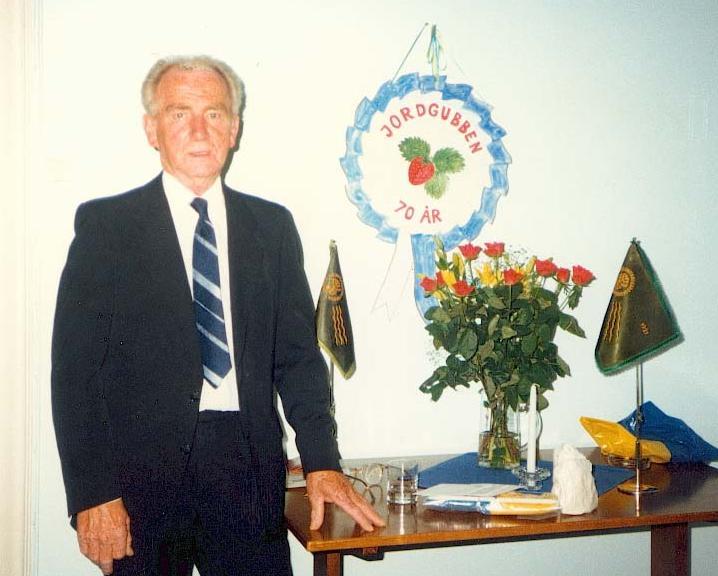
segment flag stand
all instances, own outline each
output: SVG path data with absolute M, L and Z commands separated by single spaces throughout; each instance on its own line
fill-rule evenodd
M 653 493 L 658 491 L 658 487 L 648 484 L 641 483 L 641 471 L 644 467 L 642 463 L 640 437 L 641 439 L 641 429 L 644 419 L 642 408 L 643 400 L 643 362 L 636 364 L 636 398 L 637 406 L 635 414 L 635 437 L 636 435 L 635 447 L 634 466 L 636 475 L 634 481 L 628 481 L 619 485 L 618 490 L 623 493 L 635 495 Z
M 605 374 L 609 375 L 635 365 L 636 373 L 635 449 L 634 457 L 608 455 L 609 464 L 635 469 L 635 478 L 618 486 L 620 493 L 635 495 L 636 511 L 640 510 L 639 495 L 658 491 L 657 486 L 641 483 L 641 471 L 649 467 L 651 459 L 641 456 L 641 430 L 644 423 L 643 404 L 643 361 L 656 355 L 681 342 L 683 338 L 660 282 L 639 242 L 633 237 L 615 283 L 601 329 L 601 334 L 596 345 L 595 357 L 598 368 Z
M 335 440 L 337 437 L 337 427 L 335 413 L 334 381 L 334 362 L 330 360 L 329 388 L 329 400 L 330 404 L 329 407 L 331 416 L 334 421 L 333 428 L 333 433 Z
M 317 340 L 320 347 L 327 355 L 329 359 L 329 380 L 328 384 L 329 404 L 329 409 L 333 422 L 332 430 L 335 438 L 337 437 L 337 428 L 335 416 L 335 405 L 334 386 L 335 364 L 346 381 L 354 374 L 356 366 L 354 351 L 353 337 L 344 283 L 339 262 L 337 246 L 335 240 L 329 242 L 330 260 L 322 286 L 316 310 L 315 325 Z

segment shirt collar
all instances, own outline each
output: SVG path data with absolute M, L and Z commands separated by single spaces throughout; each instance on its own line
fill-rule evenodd
M 219 176 L 210 187 L 200 196 L 197 195 L 183 184 L 173 175 L 163 170 L 162 177 L 162 181 L 164 189 L 170 203 L 178 203 L 189 204 L 194 198 L 200 197 L 208 201 L 208 206 L 224 204 L 221 180 Z

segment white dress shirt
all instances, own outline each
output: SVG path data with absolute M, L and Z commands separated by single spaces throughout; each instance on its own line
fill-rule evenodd
M 214 228 L 217 242 L 218 258 L 223 310 L 232 367 L 216 389 L 205 379 L 202 390 L 199 410 L 239 410 L 239 402 L 233 342 L 228 253 L 227 216 L 221 181 L 218 177 L 210 188 L 200 196 L 208 202 L 208 214 Z M 191 205 L 192 200 L 197 196 L 177 179 L 165 171 L 162 175 L 162 180 L 180 246 L 190 288 L 193 291 L 192 272 L 192 262 L 194 233 L 199 215 Z

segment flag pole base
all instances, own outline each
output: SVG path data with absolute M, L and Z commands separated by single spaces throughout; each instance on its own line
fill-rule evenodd
M 635 446 L 635 456 L 632 458 L 636 475 L 634 480 L 625 482 L 621 484 L 617 487 L 619 492 L 626 494 L 634 494 L 637 498 L 636 500 L 637 512 L 640 508 L 638 496 L 642 494 L 649 494 L 657 492 L 658 488 L 650 484 L 643 483 L 641 480 L 642 462 L 648 459 L 641 456 L 641 429 L 644 419 L 642 411 L 643 397 L 643 377 L 642 362 L 636 366 L 636 402 L 635 431 L 636 435 Z
M 658 487 L 648 484 L 642 483 L 638 483 L 634 481 L 628 481 L 621 484 L 617 487 L 618 491 L 625 494 L 649 494 L 654 493 L 658 491 Z
M 631 468 L 634 469 L 638 467 L 641 470 L 646 470 L 650 468 L 651 464 L 649 457 L 641 457 L 636 467 L 636 457 L 627 457 L 611 454 L 607 454 L 605 457 L 608 464 L 615 467 Z

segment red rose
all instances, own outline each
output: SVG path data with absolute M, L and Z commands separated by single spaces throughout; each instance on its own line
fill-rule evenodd
M 579 265 L 575 265 L 572 268 L 573 283 L 579 286 L 587 286 L 595 277 L 593 273 Z
M 452 285 L 453 290 L 457 296 L 462 297 L 468 296 L 472 292 L 474 291 L 474 286 L 469 284 L 464 280 L 459 280 Z
M 541 260 L 537 259 L 535 262 L 535 269 L 538 275 L 544 277 L 551 277 L 557 272 L 558 268 L 556 264 L 550 259 L 545 260 Z
M 465 259 L 470 261 L 476 259 L 481 251 L 481 246 L 476 246 L 471 243 L 467 243 L 458 247 L 462 255 Z
M 438 284 L 436 280 L 426 276 L 421 280 L 420 284 L 423 289 L 428 293 L 432 293 L 437 290 Z
M 556 278 L 560 283 L 564 284 L 568 283 L 568 282 L 570 278 L 570 271 L 566 268 L 558 268 L 557 272 L 556 273 Z
M 509 286 L 516 284 L 522 280 L 524 276 L 521 272 L 513 269 L 509 269 L 504 271 L 503 275 L 504 283 Z
M 503 242 L 487 242 L 486 246 L 484 251 L 486 255 L 493 258 L 497 258 L 504 254 L 505 246 Z

